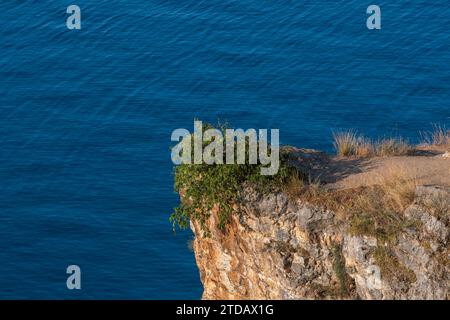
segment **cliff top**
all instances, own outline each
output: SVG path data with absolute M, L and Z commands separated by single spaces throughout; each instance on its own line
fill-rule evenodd
M 308 173 L 313 181 L 319 181 L 330 189 L 345 189 L 378 184 L 383 180 L 396 175 L 408 176 L 416 180 L 418 185 L 450 187 L 450 158 L 443 148 L 432 148 L 423 146 L 417 148 L 414 153 L 408 155 L 398 156 L 354 157 L 331 156 L 324 153 L 306 149 L 297 149 L 293 148 L 292 154 L 295 160 L 293 164 L 297 167 Z

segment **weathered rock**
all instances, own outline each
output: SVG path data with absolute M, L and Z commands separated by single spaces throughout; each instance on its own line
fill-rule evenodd
M 204 288 L 203 299 L 324 299 L 329 298 L 360 299 L 448 299 L 449 273 L 448 221 L 440 215 L 429 211 L 423 200 L 442 196 L 446 199 L 450 199 L 449 191 L 422 187 L 417 190 L 417 200 L 405 212 L 405 216 L 418 222 L 418 228 L 407 228 L 398 237 L 396 243 L 390 245 L 389 252 L 404 276 L 394 276 L 384 273 L 384 267 L 378 263 L 375 254 L 376 250 L 385 250 L 386 245 L 369 236 L 354 236 L 348 233 L 346 226 L 335 217 L 335 213 L 298 200 L 294 201 L 282 193 L 263 196 L 247 189 L 234 213 L 226 231 L 217 230 L 217 212 L 212 212 L 207 224 L 212 236 L 203 238 L 199 224 L 192 222 L 191 227 L 195 235 L 194 246 L 195 255 Z M 443 202 L 444 216 L 448 216 L 449 207 Z

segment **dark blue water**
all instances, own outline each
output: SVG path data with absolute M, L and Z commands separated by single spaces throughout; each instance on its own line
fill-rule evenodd
M 141 298 L 145 299 L 200 298 L 202 290 L 192 251 L 188 250 L 189 231 L 173 234 L 168 217 L 178 200 L 173 191 L 173 180 L 169 149 L 171 130 L 182 127 L 192 130 L 194 117 L 214 123 L 219 119 L 242 128 L 280 128 L 281 143 L 330 150 L 332 129 L 354 128 L 371 136 L 402 135 L 414 140 L 433 123 L 450 124 L 450 4 L 448 0 L 424 1 L 377 1 L 382 9 L 382 31 L 369 31 L 366 27 L 366 8 L 370 3 L 363 1 L 198 0 L 22 1 L 2 0 L 0 8 L 0 298 Z M 82 31 L 68 31 L 65 25 L 66 7 L 75 3 L 82 8 Z M 67 291 L 65 268 L 75 263 L 82 268 L 82 291 Z

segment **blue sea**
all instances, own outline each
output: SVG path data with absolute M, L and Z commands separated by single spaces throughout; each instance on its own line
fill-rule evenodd
M 179 127 L 193 130 L 193 119 L 228 122 L 234 128 L 279 128 L 281 143 L 332 151 L 332 130 L 352 128 L 369 136 L 401 135 L 414 141 L 419 140 L 419 131 L 430 130 L 433 123 L 450 124 L 450 4 L 448 0 L 378 1 L 382 16 L 382 30 L 367 30 L 366 9 L 374 1 L 276 0 L 60 0 L 20 1 L 2 0 L 0 7 L 0 299 L 200 299 L 202 288 L 193 253 L 188 247 L 192 234 L 189 230 L 173 233 L 168 217 L 179 200 L 173 189 L 173 168 L 170 157 L 171 132 Z M 67 290 L 66 267 L 73 264 L 80 265 L 82 290 Z M 68 30 L 66 9 L 71 3 L 81 7 L 82 30 Z

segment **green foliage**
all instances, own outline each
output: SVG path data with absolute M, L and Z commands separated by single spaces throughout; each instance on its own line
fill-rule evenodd
M 409 283 L 413 283 L 417 281 L 415 273 L 399 262 L 399 261 L 396 257 L 391 251 L 389 247 L 378 245 L 375 251 L 374 256 L 377 264 L 380 268 L 380 270 L 383 276 L 390 280 L 393 279 L 397 279 L 403 282 Z
M 293 167 L 287 164 L 288 154 L 280 149 L 280 167 L 278 173 L 272 176 L 263 176 L 260 172 L 262 164 L 248 164 L 248 154 L 247 155 L 245 164 L 183 164 L 175 167 L 175 191 L 182 195 L 180 205 L 174 209 L 174 211 L 170 218 L 175 230 L 176 226 L 182 229 L 187 228 L 190 220 L 199 222 L 205 234 L 208 235 L 209 231 L 206 226 L 206 222 L 210 215 L 211 211 L 214 207 L 218 209 L 219 217 L 218 227 L 223 230 L 229 221 L 234 205 L 238 203 L 239 196 L 245 183 L 249 183 L 253 187 L 259 192 L 265 193 L 281 189 L 287 182 L 289 178 L 294 175 L 300 176 L 298 171 Z M 223 142 L 225 151 L 226 140 L 225 137 Z M 211 125 L 205 125 L 205 128 L 211 128 Z M 247 143 L 246 153 L 248 153 L 248 146 Z M 220 128 L 224 132 L 224 128 Z

